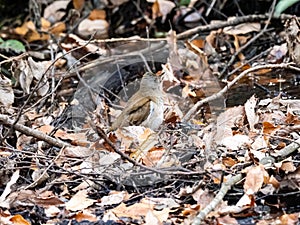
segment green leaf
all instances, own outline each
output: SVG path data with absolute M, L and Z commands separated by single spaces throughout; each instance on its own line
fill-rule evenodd
M 284 11 L 291 6 L 297 2 L 299 2 L 299 0 L 282 0 L 278 2 L 275 8 L 274 16 L 277 17 L 279 17 L 283 11 Z
M 181 6 L 185 6 L 189 5 L 190 1 L 191 0 L 180 0 L 180 4 Z
M 3 49 L 7 51 L 10 50 L 12 50 L 18 53 L 23 52 L 25 52 L 25 47 L 22 42 L 21 42 L 17 40 L 9 40 L 3 41 L 1 38 L 0 43 L 1 43 L 0 45 L 0 49 Z

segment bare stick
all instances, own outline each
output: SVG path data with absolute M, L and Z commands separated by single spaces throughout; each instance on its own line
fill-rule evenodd
M 202 100 L 197 102 L 187 113 L 184 117 L 182 121 L 187 121 L 191 119 L 193 115 L 195 115 L 199 107 L 203 105 L 204 104 L 219 98 L 223 96 L 234 84 L 248 74 L 262 69 L 290 69 L 295 70 L 299 72 L 300 68 L 296 67 L 291 64 L 287 63 L 283 63 L 279 64 L 271 64 L 259 65 L 248 69 L 244 71 L 236 77 L 230 82 L 221 90 L 219 92 L 212 95 Z
M 103 130 L 103 129 L 98 126 L 97 126 L 91 122 L 90 126 L 91 125 L 94 131 L 96 131 L 99 136 L 113 149 L 113 151 L 120 155 L 122 158 L 128 161 L 134 165 L 134 166 L 138 166 L 149 171 L 164 175 L 196 175 L 203 174 L 203 172 L 197 172 L 191 171 L 187 172 L 177 171 L 176 172 L 168 171 L 162 169 L 149 167 L 142 164 L 129 157 L 129 156 L 118 149 L 114 144 L 107 136 Z
M 250 15 L 239 17 L 235 17 L 237 18 L 227 21 L 222 21 L 212 24 L 202 26 L 198 26 L 189 30 L 183 32 L 177 35 L 177 39 L 184 39 L 192 36 L 195 34 L 200 33 L 204 31 L 208 31 L 215 30 L 226 27 L 230 26 L 234 26 L 242 23 L 249 22 L 258 22 L 264 20 L 268 20 L 269 16 L 270 15 L 266 14 L 264 15 Z M 282 14 L 280 18 L 281 19 L 283 20 L 292 18 L 292 15 L 286 15 Z
M 213 200 L 202 210 L 199 213 L 194 219 L 192 225 L 200 225 L 201 223 L 209 213 L 217 207 L 217 206 L 223 199 L 227 193 L 231 188 L 233 185 L 242 180 L 243 177 L 242 174 L 238 174 L 228 179 L 228 181 L 224 182 L 222 185 L 220 190 Z M 276 162 L 276 160 L 272 157 L 278 157 L 277 161 L 282 160 L 300 147 L 300 139 L 299 139 L 294 142 L 279 151 L 279 152 L 272 154 L 272 156 L 267 156 L 259 162 L 263 165 L 269 164 L 271 162 Z
M 295 151 L 300 147 L 300 139 L 297 139 L 297 140 L 288 145 L 279 151 L 275 153 L 271 154 L 271 156 L 279 159 L 280 160 L 281 160 L 289 155 Z
M 195 218 L 193 221 L 192 225 L 200 225 L 201 223 L 205 218 L 211 211 L 217 207 L 217 206 L 222 200 L 227 193 L 231 188 L 232 186 L 238 182 L 243 178 L 242 174 L 239 174 L 232 177 L 227 181 L 223 183 L 221 188 L 220 190 L 213 200 L 202 210 L 200 212 Z
M 268 20 L 267 20 L 263 29 L 249 41 L 247 41 L 247 43 L 238 49 L 223 69 L 220 74 L 220 77 L 222 77 L 227 70 L 234 62 L 237 56 L 247 48 L 253 43 L 260 37 L 265 33 L 266 33 L 268 29 L 267 29 L 270 23 L 275 7 L 275 5 L 276 1 L 273 1 L 271 8 L 271 12 L 270 12 Z
M 4 124 L 12 127 L 18 131 L 26 135 L 35 137 L 36 138 L 44 141 L 54 146 L 61 148 L 68 146 L 70 146 L 71 145 L 67 143 L 55 138 L 49 136 L 39 131 L 20 124 L 19 123 L 15 123 L 15 121 L 11 119 L 6 115 L 0 114 L 0 121 Z

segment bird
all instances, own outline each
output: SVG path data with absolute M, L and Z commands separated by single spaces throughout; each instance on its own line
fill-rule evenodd
M 162 83 L 159 77 L 151 72 L 146 72 L 143 76 L 140 85 L 139 89 L 128 101 L 125 107 L 119 116 L 115 120 L 110 127 L 110 131 L 113 131 L 119 128 L 129 126 L 143 126 L 149 128 L 154 131 L 157 130 L 163 121 L 164 109 L 164 93 L 162 89 Z

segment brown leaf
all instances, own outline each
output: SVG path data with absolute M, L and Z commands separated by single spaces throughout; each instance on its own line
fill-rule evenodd
M 103 196 L 101 199 L 101 201 L 99 205 L 103 206 L 110 205 L 118 204 L 122 202 L 128 194 L 129 193 L 127 193 L 123 191 L 124 192 L 112 192 L 108 195 L 107 196 Z
M 261 26 L 260 23 L 242 23 L 244 24 L 240 24 L 233 27 L 225 27 L 223 30 L 224 33 L 226 34 L 233 35 L 246 34 L 252 32 L 259 32 L 261 30 Z M 230 18 L 229 20 L 232 19 L 234 18 Z
M 243 106 L 237 106 L 239 107 L 235 107 L 228 109 L 224 112 L 219 115 L 217 119 L 217 131 L 215 137 L 217 144 L 222 144 L 225 138 L 234 136 L 233 135 L 232 131 L 232 127 L 235 127 L 238 120 L 244 120 L 245 111 Z
M 237 225 L 239 224 L 237 220 L 235 218 L 228 216 L 230 215 L 225 215 L 227 216 L 217 218 L 218 224 L 221 225 L 229 225 L 227 224 L 233 225 Z
M 299 215 L 299 213 L 295 213 L 293 214 L 285 214 L 281 216 L 280 217 L 278 223 L 279 221 L 281 225 L 286 225 L 297 224 Z
M 251 194 L 255 193 L 259 191 L 263 184 L 263 183 L 267 183 L 268 179 L 269 181 L 269 176 L 267 172 L 262 165 L 257 165 L 259 166 L 252 167 L 248 170 L 246 176 L 244 185 L 244 189 L 245 193 L 249 193 Z
M 79 11 L 84 7 L 85 1 L 86 0 L 72 0 L 74 8 Z
M 222 162 L 225 166 L 230 167 L 234 166 L 237 162 L 236 160 L 230 157 L 223 157 L 222 160 Z
M 30 222 L 29 222 L 22 217 L 22 216 L 18 214 L 13 216 L 10 218 L 11 223 L 12 221 L 14 225 L 31 225 Z
M 49 31 L 51 34 L 58 35 L 62 33 L 66 30 L 66 24 L 63 22 L 58 22 L 56 23 L 49 28 Z
M 282 162 L 282 164 L 280 168 L 281 169 L 286 173 L 292 172 L 296 171 L 297 168 L 295 167 L 293 162 L 289 161 L 286 161 Z
M 90 199 L 87 197 L 87 190 L 79 190 L 65 205 L 67 210 L 76 211 L 82 210 L 85 209 L 90 206 L 96 202 L 96 200 Z
M 61 20 L 64 15 L 65 17 L 65 15 L 67 11 L 66 9 L 69 2 L 70 1 L 54 1 L 45 8 L 43 17 L 45 18 L 53 23 L 55 23 Z
M 75 218 L 78 222 L 80 222 L 84 220 L 86 220 L 90 222 L 94 222 L 98 221 L 97 217 L 94 215 L 86 211 L 84 211 L 76 213 Z
M 153 12 L 152 11 L 153 17 L 154 20 L 157 17 L 162 16 L 162 22 L 164 23 L 165 20 L 167 16 L 175 6 L 176 6 L 174 2 L 169 1 L 165 0 L 154 0 L 156 1 L 151 0 L 147 0 L 148 2 L 152 2 L 154 3 L 152 8 Z
M 273 123 L 265 121 L 263 123 L 263 131 L 264 137 L 268 144 L 269 140 L 269 138 L 271 134 L 273 134 L 276 130 L 280 129 L 281 126 L 280 125 L 276 126 Z
M 278 180 L 272 175 L 269 180 L 268 183 L 273 185 L 274 188 L 278 189 L 280 186 L 280 184 Z
M 92 10 L 89 16 L 89 19 L 92 20 L 100 19 L 101 20 L 105 20 L 106 16 L 106 11 L 101 9 L 95 9 L 93 10 Z

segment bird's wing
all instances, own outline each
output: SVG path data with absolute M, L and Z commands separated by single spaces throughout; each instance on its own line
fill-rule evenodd
M 147 97 L 145 97 L 136 102 L 131 109 L 129 109 L 126 113 L 128 116 L 128 124 L 131 125 L 139 125 L 148 118 L 151 108 L 150 110 L 151 104 L 151 99 Z
M 151 99 L 148 97 L 143 97 L 145 98 L 140 98 L 134 101 L 133 102 L 134 98 L 130 101 L 127 104 L 127 105 L 122 112 L 116 119 L 111 126 L 110 130 L 115 130 L 120 127 L 134 125 L 139 125 L 149 116 L 150 112 L 150 107 L 151 107 L 150 103 Z M 130 107 L 127 106 L 131 105 L 130 106 Z

